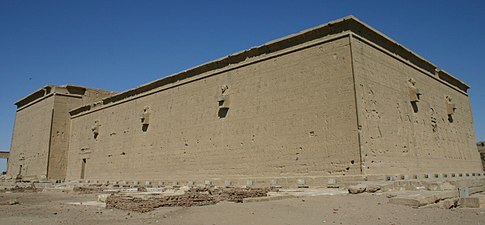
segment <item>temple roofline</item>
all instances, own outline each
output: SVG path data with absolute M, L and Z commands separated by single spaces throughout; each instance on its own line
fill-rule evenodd
M 84 95 L 85 91 L 89 89 L 92 90 L 97 90 L 106 91 L 104 90 L 92 88 L 76 85 L 68 84 L 64 84 L 66 85 L 55 86 L 57 85 L 47 85 L 35 91 L 23 98 L 17 101 L 15 104 L 17 106 L 17 110 L 19 110 L 32 103 L 56 93 L 61 93 L 58 89 L 62 89 L 66 90 L 69 94 L 73 95 L 77 95 L 81 96 Z
M 281 38 L 269 42 L 265 44 L 224 57 L 154 81 L 145 84 L 129 90 L 112 95 L 91 106 L 82 106 L 72 110 L 71 115 L 76 115 L 94 108 L 113 103 L 144 93 L 148 92 L 154 89 L 186 79 L 209 71 L 220 69 L 232 64 L 236 64 L 250 58 L 279 51 L 310 41 L 332 35 L 347 33 L 353 33 L 370 41 L 416 66 L 428 72 L 428 75 L 462 91 L 465 95 L 469 87 L 467 84 L 438 67 L 412 51 L 406 48 L 384 34 L 380 32 L 353 16 L 348 16 L 343 18 Z

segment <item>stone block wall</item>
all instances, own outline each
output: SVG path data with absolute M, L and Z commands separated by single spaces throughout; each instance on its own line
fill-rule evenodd
M 10 152 L 10 156 L 8 164 L 8 174 L 15 178 L 18 174 L 23 177 L 34 177 L 47 176 L 47 168 L 50 131 L 54 105 L 54 98 L 50 97 L 21 110 L 17 111 L 14 124 L 14 128 Z
M 65 179 L 67 164 L 67 151 L 69 144 L 70 118 L 69 111 L 84 104 L 92 103 L 113 94 L 113 92 L 70 85 L 63 86 L 47 86 L 19 101 L 16 104 L 18 108 L 16 114 L 14 126 L 8 170 L 8 174 L 13 177 L 19 176 L 25 179 L 45 179 L 58 180 Z
M 361 129 L 361 147 L 364 170 L 365 174 L 404 174 L 472 172 L 481 171 L 480 159 L 477 155 L 473 122 L 469 99 L 467 93 L 444 82 L 437 75 L 432 74 L 385 50 L 354 35 L 352 42 L 352 50 L 353 62 L 356 80 L 356 87 L 359 122 Z M 415 96 L 419 95 L 419 101 L 413 102 L 410 95 L 410 88 Z M 454 107 L 452 115 L 447 111 L 450 104 Z
M 295 185 L 299 186 L 333 184 L 337 181 L 412 179 L 423 177 L 474 176 L 481 173 L 482 168 L 476 148 L 472 117 L 466 84 L 353 17 L 348 17 L 207 63 L 118 94 L 70 85 L 60 87 L 48 86 L 19 101 L 12 144 L 9 171 L 11 175 L 46 177 L 52 180 L 64 179 L 71 180 L 83 179 L 99 183 L 118 182 L 135 184 L 142 181 L 167 184 L 234 184 Z
M 182 80 L 174 84 L 163 86 L 149 94 L 99 108 L 73 117 L 67 179 L 110 179 L 114 180 L 195 179 L 265 178 L 361 175 L 358 145 L 353 82 L 349 40 L 346 36 L 334 40 L 314 45 L 304 44 L 287 51 L 274 53 L 248 59 L 235 65 L 228 66 L 220 71 L 209 71 L 190 79 Z M 141 119 L 149 116 L 149 122 L 145 125 Z M 93 129 L 100 134 L 93 133 Z

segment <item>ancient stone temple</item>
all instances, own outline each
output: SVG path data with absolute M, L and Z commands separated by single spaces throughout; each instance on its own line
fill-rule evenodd
M 69 180 L 110 181 L 160 181 L 180 183 L 224 182 L 239 185 L 261 184 L 265 185 L 322 184 L 337 179 L 357 179 L 416 178 L 425 174 L 440 176 L 472 176 L 483 172 L 477 148 L 468 93 L 468 85 L 367 25 L 354 17 L 346 17 L 341 19 L 292 35 L 204 64 L 121 93 L 116 93 L 74 86 L 48 86 L 19 101 L 13 137 L 8 173 L 13 176 L 44 176 L 49 179 Z
M 37 178 L 64 179 L 66 175 L 71 120 L 69 113 L 71 109 L 98 101 L 114 93 L 110 92 L 71 85 L 59 86 L 48 85 L 40 89 L 15 103 L 17 109 L 11 146 L 10 159 L 8 163 L 8 174 L 14 176 L 20 175 L 24 178 Z

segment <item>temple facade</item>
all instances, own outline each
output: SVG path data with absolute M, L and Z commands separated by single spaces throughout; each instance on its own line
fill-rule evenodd
M 469 98 L 468 85 L 354 17 L 347 17 L 183 71 L 121 93 L 117 93 L 75 86 L 48 86 L 17 102 L 17 110 L 8 173 L 13 176 L 34 176 L 57 180 L 130 181 L 223 182 L 244 185 L 249 183 L 291 185 L 296 183 L 314 185 L 325 183 L 330 179 L 376 179 L 390 176 L 416 178 L 422 174 L 438 174 L 442 176 L 482 173 L 482 164 L 477 149 Z

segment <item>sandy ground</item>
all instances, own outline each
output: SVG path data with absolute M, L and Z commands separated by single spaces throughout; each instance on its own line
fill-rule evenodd
M 485 224 L 485 208 L 477 209 L 416 209 L 404 206 L 388 204 L 385 195 L 362 194 L 356 195 L 310 197 L 269 201 L 265 202 L 237 203 L 223 202 L 215 205 L 184 208 L 180 207 L 160 208 L 148 213 L 141 213 L 112 209 L 95 206 L 83 206 L 66 204 L 69 202 L 94 201 L 98 198 L 96 194 L 84 194 L 53 192 L 39 192 L 37 193 L 0 193 L 0 203 L 17 200 L 19 205 L 0 205 L 0 224 L 4 225 L 27 224 L 45 225 L 60 224 L 211 224 L 268 224 L 385 224 L 427 224 L 431 225 L 454 224 L 464 225 L 469 224 Z

